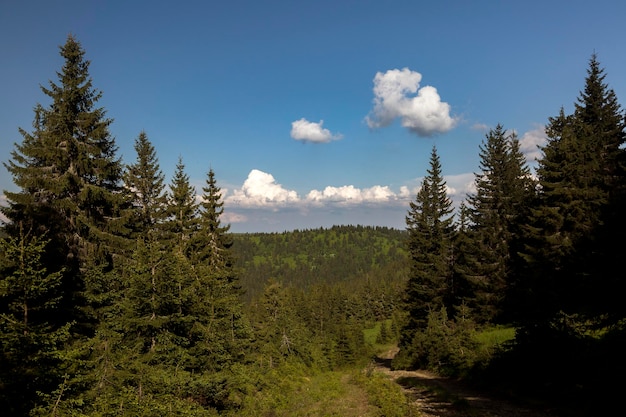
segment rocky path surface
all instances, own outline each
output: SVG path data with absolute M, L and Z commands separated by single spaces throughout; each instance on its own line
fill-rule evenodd
M 522 405 L 475 390 L 456 380 L 442 377 L 427 371 L 418 370 L 414 371 L 390 370 L 391 359 L 395 356 L 396 350 L 391 350 L 376 361 L 375 370 L 386 374 L 404 388 L 407 394 L 417 405 L 421 413 L 421 417 L 556 417 L 545 410 L 535 409 Z

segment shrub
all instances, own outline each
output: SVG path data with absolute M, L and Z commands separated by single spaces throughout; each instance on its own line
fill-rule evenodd
M 438 372 L 443 375 L 454 376 L 459 375 L 472 367 L 478 355 L 478 344 L 474 339 L 475 331 L 473 322 L 466 320 L 449 320 L 446 311 L 444 307 L 441 310 L 430 312 L 428 316 L 428 325 L 424 331 L 416 333 L 411 346 L 400 351 L 393 363 L 395 369 L 406 369 L 417 368 L 428 369 Z

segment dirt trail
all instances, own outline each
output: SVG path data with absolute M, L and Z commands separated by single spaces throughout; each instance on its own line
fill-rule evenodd
M 378 358 L 374 369 L 388 375 L 405 389 L 409 397 L 415 401 L 421 413 L 421 417 L 532 417 L 555 417 L 545 410 L 532 409 L 501 398 L 497 398 L 470 388 L 457 380 L 438 376 L 431 372 L 419 370 L 415 371 L 390 370 L 391 361 L 397 352 L 397 349 L 393 349 Z

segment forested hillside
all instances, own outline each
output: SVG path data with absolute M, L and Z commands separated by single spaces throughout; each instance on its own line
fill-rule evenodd
M 398 230 L 380 227 L 350 226 L 336 226 L 329 229 L 301 230 L 279 233 L 233 234 L 233 252 L 236 258 L 236 265 L 239 269 L 241 285 L 246 291 L 246 299 L 250 300 L 258 296 L 262 291 L 267 279 L 271 278 L 285 286 L 301 289 L 308 289 L 314 286 L 343 284 L 347 289 L 365 286 L 397 287 L 404 284 L 408 262 L 406 247 L 406 232 Z
M 371 344 L 366 343 L 363 330 L 385 322 L 381 343 L 392 342 L 398 331 L 397 322 L 393 319 L 399 311 L 408 271 L 404 232 L 391 229 L 356 226 L 336 226 L 331 228 L 268 234 L 239 234 L 233 236 L 233 253 L 239 255 L 238 265 L 248 313 L 256 333 L 253 355 L 261 366 L 297 362 L 318 369 L 330 370 L 359 363 L 365 364 L 374 353 Z

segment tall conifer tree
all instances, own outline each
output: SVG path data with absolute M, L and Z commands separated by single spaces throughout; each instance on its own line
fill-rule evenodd
M 48 107 L 36 105 L 32 133 L 20 129 L 23 139 L 12 153 L 12 160 L 5 164 L 19 190 L 15 192 L 5 192 L 9 205 L 3 211 L 10 221 L 6 228 L 9 233 L 16 235 L 18 225 L 40 236 L 44 234 L 51 241 L 41 259 L 50 272 L 64 271 L 60 289 L 63 294 L 56 317 L 60 322 L 76 321 L 83 324 L 86 320 L 78 309 L 84 304 L 85 272 L 92 267 L 112 269 L 112 254 L 122 245 L 120 235 L 125 232 L 121 211 L 124 201 L 121 185 L 122 166 L 116 155 L 117 147 L 109 132 L 110 119 L 106 117 L 105 110 L 96 106 L 102 94 L 93 87 L 89 72 L 89 63 L 80 44 L 72 35 L 59 50 L 64 63 L 58 75 L 58 83 L 50 81 L 49 88 L 42 87 L 42 92 L 52 100 Z
M 164 176 L 160 168 L 155 148 L 149 140 L 147 134 L 142 131 L 135 141 L 135 150 L 137 154 L 136 162 L 128 166 L 124 176 L 125 185 L 132 195 L 132 202 L 135 215 L 134 230 L 141 235 L 151 232 L 162 225 L 165 219 L 167 206 L 167 198 L 164 191 L 165 189 Z M 163 236 L 155 236 L 159 239 Z
M 534 189 L 534 184 L 524 157 L 519 150 L 519 143 L 515 133 L 507 134 L 502 125 L 498 125 L 486 135 L 486 139 L 480 147 L 480 173 L 475 175 L 476 193 L 468 196 L 470 230 L 469 235 L 473 243 L 469 249 L 470 253 L 466 255 L 466 278 L 474 287 L 474 299 L 470 306 L 474 311 L 474 318 L 479 322 L 488 322 L 503 316 L 506 297 L 513 279 L 513 265 L 517 259 L 517 251 L 521 244 L 521 236 L 517 226 L 523 220 Z
M 199 207 L 196 201 L 195 188 L 191 186 L 189 177 L 186 173 L 182 158 L 179 158 L 174 175 L 169 187 L 167 215 L 167 229 L 171 236 L 173 248 L 184 255 L 188 254 L 189 243 L 192 236 L 197 231 L 197 219 Z
M 235 359 L 244 354 L 245 350 L 244 344 L 249 338 L 249 328 L 244 319 L 239 280 L 234 267 L 234 260 L 230 250 L 233 242 L 227 233 L 231 225 L 222 225 L 223 205 L 221 190 L 217 184 L 214 171 L 210 168 L 203 191 L 201 207 L 197 230 L 192 237 L 190 259 L 198 281 L 191 285 L 200 285 L 196 292 L 201 298 L 197 300 L 197 306 L 203 308 L 196 313 L 207 318 L 213 332 L 210 337 L 212 345 L 203 355 L 219 369 L 231 365 Z
M 6 166 L 21 192 L 5 192 L 10 203 L 4 214 L 13 222 L 24 221 L 25 227 L 47 231 L 54 247 L 66 252 L 62 259 L 67 263 L 84 261 L 85 257 L 105 253 L 114 245 L 116 228 L 119 224 L 111 220 L 119 218 L 122 165 L 116 154 L 117 148 L 109 132 L 109 126 L 112 120 L 107 118 L 105 110 L 96 106 L 103 94 L 94 88 L 88 71 L 90 62 L 84 58 L 85 53 L 80 44 L 72 35 L 60 49 L 64 64 L 58 75 L 59 83 L 50 82 L 49 88 L 42 87 L 42 92 L 52 100 L 50 107 L 36 106 L 32 133 L 20 129 L 24 139 L 21 144 L 17 144 L 11 160 Z M 73 273 L 74 267 L 67 272 Z
M 528 228 L 529 245 L 524 253 L 531 271 L 527 277 L 537 277 L 538 282 L 526 282 L 527 292 L 538 295 L 527 299 L 536 314 L 529 317 L 529 324 L 548 323 L 558 315 L 577 317 L 574 321 L 600 324 L 606 320 L 618 322 L 625 312 L 616 296 L 624 289 L 624 278 L 615 272 L 621 255 L 614 244 L 624 231 L 623 209 L 624 205 L 624 143 L 626 138 L 624 116 L 614 92 L 604 83 L 605 75 L 594 54 L 590 60 L 584 89 L 580 94 L 573 114 L 567 116 L 562 109 L 559 115 L 550 119 L 546 130 L 549 138 L 537 171 L 541 188 L 540 198 Z
M 408 235 L 408 247 L 411 264 L 411 270 L 406 292 L 406 308 L 408 315 L 407 321 L 402 330 L 399 344 L 401 357 L 410 358 L 413 339 L 416 333 L 426 329 L 429 312 L 438 311 L 444 307 L 449 307 L 451 288 L 453 247 L 452 243 L 454 228 L 453 229 L 452 203 L 446 193 L 447 187 L 442 175 L 440 160 L 435 147 L 432 148 L 430 166 L 414 201 L 410 202 L 410 207 L 406 220 Z
M 583 294 L 589 302 L 587 314 L 600 318 L 600 324 L 616 324 L 626 317 L 626 310 L 621 295 L 626 289 L 626 281 L 622 274 L 615 272 L 622 268 L 621 259 L 623 254 L 619 246 L 614 243 L 621 240 L 626 232 L 626 220 L 624 214 L 626 207 L 626 138 L 626 113 L 619 104 L 616 94 L 605 82 L 606 75 L 594 52 L 590 60 L 584 88 L 575 104 L 574 117 L 581 125 L 579 135 L 581 139 L 591 142 L 598 161 L 594 168 L 594 176 L 598 179 L 591 185 L 600 189 L 602 197 L 605 202 L 599 215 L 599 223 L 597 232 L 598 258 L 593 260 L 596 279 L 591 288 L 583 286 Z
M 229 250 L 233 243 L 228 234 L 231 225 L 222 225 L 220 217 L 222 216 L 224 204 L 222 200 L 221 190 L 216 181 L 214 172 L 211 168 L 208 173 L 205 185 L 202 189 L 203 190 L 202 201 L 200 205 L 199 227 L 198 232 L 194 236 L 194 261 L 204 263 L 208 262 L 215 270 L 226 268 L 232 268 L 233 260 Z

